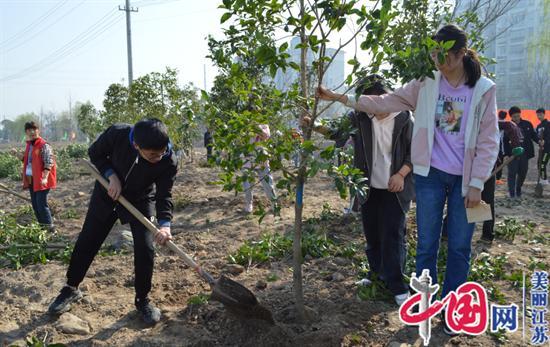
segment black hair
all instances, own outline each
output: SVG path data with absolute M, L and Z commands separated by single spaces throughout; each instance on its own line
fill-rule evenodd
M 363 78 L 358 84 L 356 90 L 356 94 L 369 95 L 382 95 L 391 92 L 391 88 L 389 86 L 387 82 L 382 76 L 376 74 L 372 74 Z
M 538 108 L 536 111 L 536 113 L 543 113 L 544 114 L 545 113 L 545 109 L 543 108 Z
M 520 108 L 516 106 L 512 106 L 509 110 L 508 112 L 510 115 L 510 116 L 516 113 L 520 113 L 521 115 L 521 110 Z
M 134 125 L 133 134 L 133 140 L 141 149 L 160 150 L 164 149 L 168 146 L 169 140 L 167 128 L 160 120 L 154 118 L 152 119 L 145 119 L 138 122 Z
M 499 110 L 498 117 L 499 119 L 504 120 L 506 118 L 507 114 L 507 112 L 503 110 L 501 110 L 500 112 Z
M 466 53 L 463 58 L 463 65 L 467 76 L 466 83 L 470 88 L 473 88 L 481 76 L 481 63 L 477 54 L 474 50 L 467 47 L 468 41 L 468 35 L 463 29 L 453 24 L 449 24 L 439 29 L 436 34 L 432 37 L 435 41 L 440 42 L 454 41 L 454 43 L 450 50 L 451 52 L 456 53 L 465 48 Z
M 24 126 L 25 131 L 26 131 L 30 129 L 39 129 L 39 127 L 37 123 L 33 121 L 28 121 L 30 122 L 26 122 Z

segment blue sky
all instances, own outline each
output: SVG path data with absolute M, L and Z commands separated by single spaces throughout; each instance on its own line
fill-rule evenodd
M 119 5 L 124 5 L 124 0 L 0 0 L 0 117 L 13 118 L 21 113 L 47 111 L 59 112 L 68 109 L 70 101 L 90 101 L 100 108 L 104 93 L 109 84 L 116 82 L 127 83 L 127 58 L 125 13 L 117 10 Z M 215 75 L 216 70 L 205 56 L 208 52 L 206 38 L 208 34 L 221 35 L 219 19 L 223 11 L 217 9 L 220 0 L 131 0 L 131 6 L 139 8 L 138 13 L 132 13 L 132 33 L 134 78 L 153 71 L 163 71 L 166 66 L 178 68 L 181 83 L 193 82 L 198 87 L 203 87 L 203 67 L 206 63 L 208 86 Z

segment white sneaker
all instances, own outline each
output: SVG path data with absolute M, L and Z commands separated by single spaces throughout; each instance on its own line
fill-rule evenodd
M 245 204 L 244 211 L 247 213 L 252 213 L 253 211 L 253 205 L 251 204 Z
M 366 278 L 364 278 L 354 283 L 357 285 L 362 286 L 369 286 L 373 283 L 370 279 Z
M 542 180 L 541 178 L 540 183 L 543 185 L 548 185 L 549 183 L 549 181 L 547 180 Z
M 394 296 L 395 301 L 398 306 L 400 306 L 410 297 L 410 293 L 408 292 L 405 293 L 397 295 Z

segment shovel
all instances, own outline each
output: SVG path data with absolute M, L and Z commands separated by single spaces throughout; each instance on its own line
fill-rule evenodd
M 494 176 L 505 167 L 505 166 L 524 153 L 524 148 L 522 147 L 516 147 L 512 149 L 511 157 L 510 155 L 506 160 L 505 160 L 496 168 L 493 171 L 490 177 L 489 178 L 493 177 Z
M 537 183 L 535 187 L 534 196 L 537 198 L 542 198 L 543 194 L 543 186 L 541 182 L 540 181 L 541 175 L 540 175 L 542 163 L 542 159 L 544 147 L 540 146 L 537 161 L 537 172 L 538 174 L 537 179 Z
M 171 241 L 167 241 L 166 246 L 181 257 L 186 264 L 197 272 L 210 286 L 212 291 L 210 298 L 223 304 L 226 309 L 240 317 L 247 318 L 264 320 L 274 324 L 274 320 L 270 311 L 259 303 L 257 299 L 252 292 L 242 285 L 222 275 L 218 280 L 202 268 L 187 254 Z M 121 194 L 117 201 L 123 206 L 151 232 L 155 235 L 160 232 L 152 222 L 148 219 L 139 211 L 126 199 Z M 110 186 L 107 181 L 89 161 L 82 159 L 84 167 L 89 170 L 93 177 L 106 189 Z

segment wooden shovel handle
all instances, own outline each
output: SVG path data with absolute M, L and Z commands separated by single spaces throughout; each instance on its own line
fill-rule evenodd
M 513 155 L 511 156 L 510 156 L 505 160 L 496 168 L 495 168 L 491 174 L 491 175 L 488 180 L 494 176 L 500 171 L 507 165 L 517 158 L 517 156 Z
M 32 200 L 14 191 L 7 186 L 1 183 L 0 184 L 0 191 L 11 194 L 29 202 Z
M 213 285 L 216 281 L 210 274 L 205 271 L 188 255 L 175 244 L 171 241 L 167 241 L 166 246 L 171 250 L 183 258 L 184 262 L 202 276 L 209 284 Z M 127 199 L 120 195 L 117 201 L 122 205 L 137 219 L 155 236 L 160 232 L 155 225 L 130 203 Z M 107 180 L 102 176 L 94 165 L 87 160 L 83 159 L 82 158 L 83 166 L 89 170 L 92 175 L 104 188 L 108 190 L 109 184 Z

